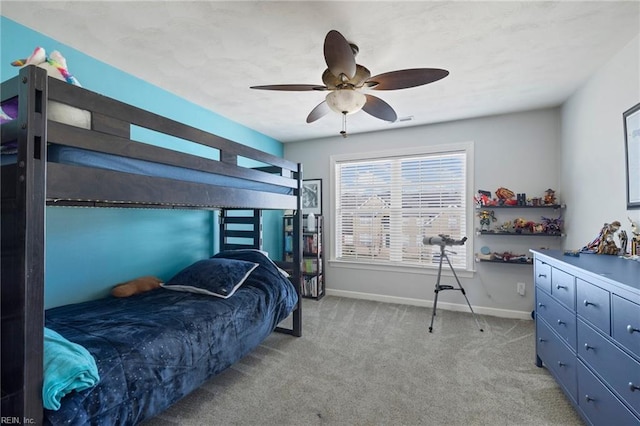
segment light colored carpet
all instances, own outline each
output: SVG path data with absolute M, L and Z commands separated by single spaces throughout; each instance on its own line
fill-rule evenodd
M 483 316 L 478 317 L 484 332 L 479 331 L 470 313 L 438 310 L 432 334 L 428 332 L 432 309 L 427 308 L 327 296 L 320 301 L 304 299 L 303 304 L 303 338 L 274 333 L 259 347 L 239 362 L 155 418 L 145 422 L 144 426 L 173 425 L 501 425 L 583 425 L 581 420 L 546 369 L 535 367 L 534 322 Z

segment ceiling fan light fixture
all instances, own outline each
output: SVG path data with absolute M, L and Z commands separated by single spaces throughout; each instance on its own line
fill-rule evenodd
M 330 109 L 336 112 L 344 114 L 352 114 L 362 109 L 366 102 L 366 96 L 363 94 L 352 89 L 341 89 L 330 92 L 326 97 L 326 102 Z

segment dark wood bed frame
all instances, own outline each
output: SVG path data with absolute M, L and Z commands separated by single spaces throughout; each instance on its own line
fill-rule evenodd
M 45 240 L 45 206 L 124 207 L 195 209 L 263 209 L 294 210 L 296 214 L 295 262 L 292 266 L 292 279 L 299 296 L 301 283 L 302 235 L 301 194 L 302 170 L 301 165 L 72 85 L 47 77 L 46 71 L 31 65 L 20 70 L 19 75 L 1 84 L 1 102 L 18 96 L 19 102 L 19 118 L 0 127 L 2 142 L 18 140 L 17 163 L 1 167 L 1 275 L 0 279 L 1 315 L 1 403 L 2 415 L 38 424 L 42 422 L 42 412 Z M 281 186 L 293 190 L 293 195 L 286 195 L 131 174 L 95 168 L 66 165 L 47 161 L 47 143 L 54 143 L 156 162 Z M 131 124 L 217 149 L 220 153 L 220 162 L 130 140 Z M 53 100 L 92 112 L 92 130 L 87 130 L 47 120 L 47 100 Z M 301 336 L 302 322 L 300 301 L 292 316 L 292 327 L 276 329 L 297 336 Z M 257 169 L 238 166 L 239 157 L 253 159 L 268 166 Z

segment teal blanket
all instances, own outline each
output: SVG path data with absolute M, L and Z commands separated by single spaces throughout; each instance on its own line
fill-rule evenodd
M 82 346 L 69 341 L 56 332 L 44 327 L 44 368 L 43 401 L 44 407 L 50 410 L 59 410 L 61 400 L 64 396 L 73 391 L 80 391 L 95 386 L 99 380 L 98 370 L 93 356 Z

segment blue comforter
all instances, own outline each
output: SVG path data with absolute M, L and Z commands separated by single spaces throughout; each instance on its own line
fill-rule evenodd
M 71 341 L 85 347 L 96 359 L 100 381 L 95 387 L 67 395 L 61 402 L 61 408 L 56 411 L 45 410 L 45 419 L 48 424 L 95 425 L 131 425 L 154 416 L 199 386 L 209 378 L 230 366 L 260 344 L 296 306 L 297 296 L 291 283 L 279 273 L 271 262 L 249 253 L 249 260 L 261 263 L 231 298 L 223 299 L 210 296 L 159 289 L 127 298 L 109 298 L 55 308 L 46 311 L 45 325 Z

